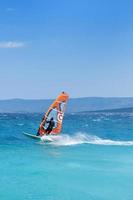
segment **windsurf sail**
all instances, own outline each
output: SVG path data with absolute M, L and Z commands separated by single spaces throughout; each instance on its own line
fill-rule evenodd
M 55 99 L 55 100 L 51 105 L 48 110 L 44 116 L 38 130 L 38 133 L 36 134 L 41 136 L 47 133 L 46 131 L 48 124 L 47 126 L 47 121 L 48 121 L 52 118 L 54 119 L 55 125 L 52 131 L 52 134 L 59 134 L 61 131 L 63 119 L 66 107 L 66 106 L 69 96 L 67 93 L 63 92 Z

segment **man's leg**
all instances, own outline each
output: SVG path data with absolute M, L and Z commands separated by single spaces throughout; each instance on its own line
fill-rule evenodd
M 47 134 L 50 134 L 52 130 L 50 129 L 48 129 L 47 132 Z

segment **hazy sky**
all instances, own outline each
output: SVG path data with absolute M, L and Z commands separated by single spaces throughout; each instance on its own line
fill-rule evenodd
M 0 99 L 17 98 L 53 98 L 63 90 L 68 92 L 71 97 L 98 96 L 133 96 L 133 2 L 129 0 L 42 0 L 2 0 L 0 7 Z

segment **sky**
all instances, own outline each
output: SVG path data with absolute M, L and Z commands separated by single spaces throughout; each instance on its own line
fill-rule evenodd
M 62 91 L 67 91 L 72 98 L 79 97 L 89 97 L 93 96 L 108 97 L 128 97 L 133 96 L 133 43 L 133 2 L 130 0 L 56 0 L 25 0 L 21 1 L 15 0 L 2 0 L 0 8 L 0 99 L 20 98 L 29 99 L 43 99 L 54 98 Z

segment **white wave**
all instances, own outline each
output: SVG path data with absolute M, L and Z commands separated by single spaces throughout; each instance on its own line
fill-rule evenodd
M 91 120 L 95 122 L 99 122 L 103 119 L 99 118 L 97 119 L 96 119 Z
M 23 126 L 25 124 L 22 123 L 20 123 L 16 125 L 20 126 Z
M 133 141 L 118 141 L 107 139 L 103 139 L 99 137 L 92 135 L 85 134 L 81 133 L 77 133 L 77 134 L 71 136 L 66 134 L 64 134 L 57 136 L 49 136 L 52 140 L 51 144 L 59 146 L 66 146 L 73 145 L 86 144 L 103 145 L 108 145 L 125 146 L 133 146 Z

